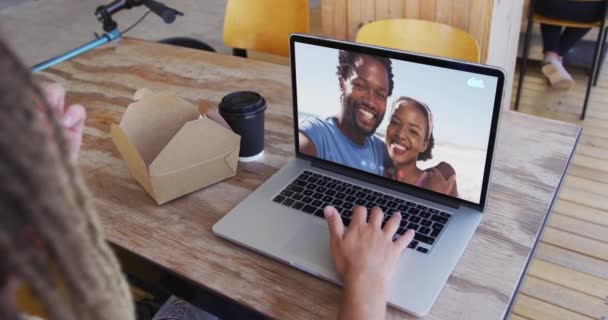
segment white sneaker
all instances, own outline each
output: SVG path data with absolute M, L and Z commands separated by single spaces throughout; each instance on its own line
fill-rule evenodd
M 543 65 L 541 70 L 543 74 L 547 77 L 552 87 L 560 89 L 569 89 L 574 83 L 574 82 L 571 76 L 566 70 L 561 62 L 555 61 L 551 61 Z

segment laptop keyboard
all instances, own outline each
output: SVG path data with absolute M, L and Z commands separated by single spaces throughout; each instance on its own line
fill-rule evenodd
M 366 207 L 368 211 L 368 219 L 370 210 L 375 206 L 379 207 L 385 213 L 382 224 L 383 227 L 394 211 L 402 213 L 402 220 L 395 239 L 404 234 L 407 229 L 413 229 L 416 233 L 414 239 L 408 247 L 423 253 L 428 253 L 436 242 L 445 226 L 451 217 L 449 213 L 389 195 L 306 170 L 300 176 L 295 179 L 273 199 L 273 201 L 298 210 L 324 219 L 323 208 L 328 205 L 334 206 L 341 215 L 343 221 L 346 226 L 350 224 L 353 206 L 360 205 Z

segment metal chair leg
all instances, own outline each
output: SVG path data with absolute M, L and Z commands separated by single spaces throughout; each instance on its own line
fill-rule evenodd
M 234 48 L 233 49 L 233 56 L 235 56 L 247 58 L 247 51 L 246 49 Z
M 522 64 L 521 64 L 515 103 L 514 110 L 518 110 L 520 101 L 523 82 L 527 66 L 527 62 L 528 58 L 532 33 L 532 28 L 534 23 L 533 19 L 534 15 L 534 8 L 536 0 L 532 0 L 530 4 L 528 18 L 528 22 L 526 34 L 524 42 L 524 48 L 522 58 Z
M 607 49 L 606 45 L 606 41 L 608 33 L 604 27 L 604 32 L 603 39 L 601 43 L 600 54 L 600 58 L 599 62 L 597 66 L 597 70 L 595 76 L 593 86 L 596 86 L 605 60 L 606 50 Z
M 598 39 L 595 46 L 594 55 L 592 65 L 592 73 L 589 78 L 582 112 L 580 118 L 582 121 L 585 118 L 591 91 L 591 87 L 592 87 L 596 77 L 596 74 L 599 73 L 599 69 L 598 64 L 600 59 L 602 46 L 602 42 L 604 35 L 606 24 L 606 14 L 603 14 L 600 26 L 600 31 L 598 35 Z
M 598 72 L 599 60 L 600 62 L 601 56 L 602 45 L 601 41 L 603 38 L 603 28 L 600 27 L 600 29 L 598 32 L 598 37 L 596 41 L 595 48 L 594 53 L 593 51 L 594 58 L 592 63 L 590 76 L 593 80 L 592 81 L 592 85 L 595 86 L 595 80 L 597 76 Z
M 594 80 L 597 67 L 598 69 L 597 65 L 599 58 L 599 52 L 600 42 L 598 42 L 595 49 L 594 54 L 592 66 L 592 73 L 589 77 L 582 111 L 580 118 L 582 121 L 585 118 L 590 96 L 590 95 Z
M 588 106 L 591 90 L 594 80 L 595 76 L 595 72 L 593 72 L 589 77 L 586 91 L 585 98 L 582 111 L 580 118 L 580 120 L 584 120 L 586 115 L 586 111 Z M 592 66 L 592 70 L 596 70 L 598 67 L 597 68 L 597 63 L 599 59 L 597 53 L 594 57 Z M 596 50 L 599 50 L 599 44 L 596 44 Z
M 589 78 L 585 96 L 585 98 L 582 111 L 580 118 L 580 120 L 584 120 L 585 118 L 587 108 L 589 100 L 591 89 L 593 81 L 593 76 L 590 76 Z

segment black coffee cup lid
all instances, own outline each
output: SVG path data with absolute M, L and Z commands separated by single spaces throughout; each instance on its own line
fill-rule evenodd
M 264 98 L 259 94 L 255 92 L 249 91 L 238 91 L 229 94 L 223 97 L 219 105 L 220 111 L 224 113 L 237 114 L 242 115 L 260 112 L 266 109 L 266 103 Z

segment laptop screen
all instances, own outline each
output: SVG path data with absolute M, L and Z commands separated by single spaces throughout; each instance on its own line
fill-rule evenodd
M 348 49 L 297 42 L 293 43 L 295 95 L 298 138 L 297 153 L 327 161 L 391 180 L 479 205 L 485 192 L 484 179 L 490 166 L 489 147 L 493 142 L 492 126 L 495 107 L 499 105 L 497 92 L 499 76 L 483 73 L 471 72 L 469 68 L 449 66 L 466 64 L 436 59 L 410 55 L 400 56 L 393 51 L 379 49 L 367 50 L 351 45 Z M 439 65 L 428 62 L 438 60 Z

